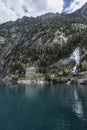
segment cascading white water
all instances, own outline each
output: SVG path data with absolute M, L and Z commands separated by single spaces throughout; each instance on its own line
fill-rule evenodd
M 69 85 L 71 82 L 72 81 L 69 81 L 65 84 Z
M 76 64 L 73 68 L 72 71 L 72 73 L 75 73 L 78 65 L 79 65 L 80 61 L 80 49 L 81 48 L 77 47 L 72 54 L 70 58 L 71 59 L 75 60 Z

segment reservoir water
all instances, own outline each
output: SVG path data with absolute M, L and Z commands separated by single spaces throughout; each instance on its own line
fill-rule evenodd
M 46 85 L 27 85 L 7 84 L 8 85 L 0 83 L 0 130 L 87 130 L 87 86 L 71 85 L 62 84 Z

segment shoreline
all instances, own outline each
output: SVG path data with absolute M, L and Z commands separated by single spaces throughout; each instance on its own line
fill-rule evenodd
M 38 80 L 18 80 L 17 83 L 20 84 L 27 84 L 25 85 L 32 84 L 36 84 L 40 85 L 49 84 L 49 82 L 48 81 Z
M 87 79 L 76 79 L 70 78 L 70 79 L 65 77 L 64 79 L 64 77 L 60 79 L 55 79 L 48 81 L 43 80 L 45 81 L 42 80 L 21 80 L 15 81 L 19 84 L 26 84 L 24 85 L 32 84 L 36 84 L 40 85 L 49 84 L 59 83 L 63 84 L 61 83 L 66 84 L 74 84 L 83 85 L 87 85 Z M 68 79 L 69 79 L 69 80 L 68 81 Z
M 83 85 L 87 85 L 87 72 L 81 72 L 83 73 L 78 73 L 71 75 L 72 74 L 68 75 L 64 76 L 65 75 L 61 76 L 53 76 L 55 77 L 49 76 L 51 77 L 46 80 L 45 78 L 40 78 L 36 79 L 32 78 L 34 79 L 28 79 L 24 78 L 24 79 L 13 80 L 10 78 L 8 78 L 0 79 L 1 82 L 5 83 L 14 82 L 12 83 L 23 84 L 27 85 L 30 84 L 36 84 L 40 85 L 49 84 L 59 83 L 62 84 L 60 83 L 65 84 L 74 84 Z

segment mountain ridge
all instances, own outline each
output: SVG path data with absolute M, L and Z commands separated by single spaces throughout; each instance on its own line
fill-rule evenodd
M 30 17 L 24 16 L 21 18 L 16 19 L 18 20 L 13 21 L 8 21 L 4 23 L 1 23 L 0 25 L 2 25 L 8 23 L 8 24 L 10 23 L 8 22 L 13 23 L 17 21 L 21 21 L 25 19 L 25 20 L 34 19 L 40 19 L 44 20 L 48 18 L 59 17 L 66 16 L 70 16 L 71 15 L 72 17 L 72 14 L 74 18 L 74 13 L 76 18 L 76 14 L 77 16 L 79 12 L 80 14 L 81 15 L 81 12 L 84 8 L 84 11 L 86 7 L 87 8 L 87 1 L 81 8 L 77 10 L 72 13 L 68 14 L 67 12 L 62 12 L 60 15 L 57 11 L 56 13 L 50 12 L 44 14 L 36 17 L 31 17 L 33 16 Z M 82 16 L 79 17 L 81 18 Z M 84 15 L 83 17 L 85 18 Z M 87 9 L 86 9 L 86 10 L 87 10 Z
M 81 8 L 72 13 L 68 14 L 69 16 L 74 17 L 87 19 L 87 14 L 86 12 L 86 16 L 84 15 L 86 11 L 87 12 L 87 3 L 85 3 Z
M 48 13 L 39 17 L 34 18 L 32 17 L 29 18 L 24 16 L 22 19 L 19 19 L 13 22 L 11 21 L 0 25 L 0 62 L 1 60 L 0 67 L 0 77 L 3 78 L 12 77 L 12 75 L 16 76 L 19 78 L 24 77 L 26 72 L 26 68 L 30 66 L 37 66 L 38 70 L 37 68 L 38 73 L 46 73 L 51 72 L 50 67 L 52 64 L 53 66 L 52 70 L 55 70 L 55 74 L 59 72 L 57 71 L 61 69 L 61 64 L 59 68 L 54 69 L 55 67 L 54 63 L 59 63 L 60 60 L 69 57 L 75 48 L 78 46 L 81 48 L 81 52 L 83 56 L 87 50 L 86 45 L 87 36 L 86 38 L 87 28 L 87 23 L 85 19 L 85 16 L 82 20 L 81 17 L 83 16 L 77 17 L 78 12 L 82 10 L 85 6 L 84 7 L 77 11 L 76 14 L 63 15 L 51 13 Z

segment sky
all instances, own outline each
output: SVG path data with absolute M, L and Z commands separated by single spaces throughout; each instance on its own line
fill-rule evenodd
M 32 16 L 34 17 L 39 16 L 46 13 L 51 12 L 57 13 L 55 12 L 61 13 L 65 11 L 65 12 L 69 13 L 73 12 L 78 9 L 82 7 L 87 1 L 87 0 L 0 0 L 0 23 L 3 23 L 11 20 L 13 21 L 19 18 L 23 18 L 21 17 L 26 16 L 30 17 Z

